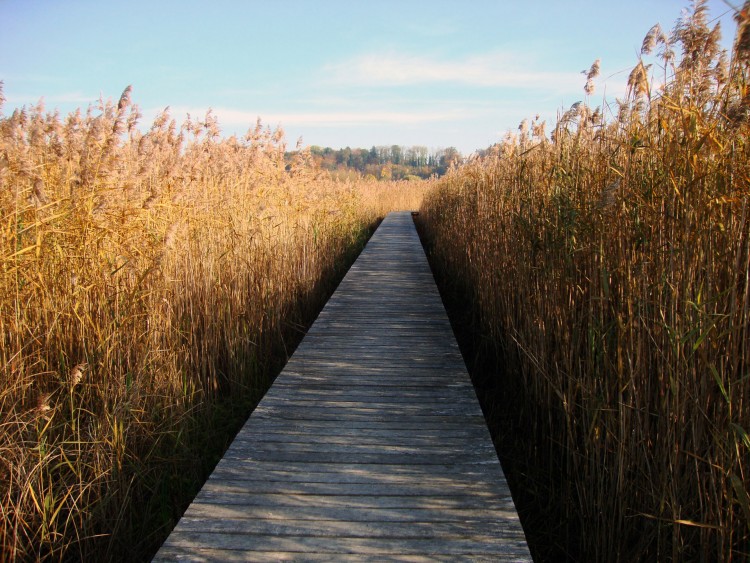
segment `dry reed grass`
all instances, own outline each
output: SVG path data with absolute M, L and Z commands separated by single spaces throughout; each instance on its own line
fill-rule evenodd
M 435 185 L 435 180 L 412 180 L 390 181 L 380 181 L 372 179 L 360 178 L 356 183 L 356 189 L 360 198 L 363 209 L 367 209 L 379 217 L 383 217 L 392 211 L 415 211 L 419 210 L 426 195 Z
M 437 261 L 447 276 L 465 279 L 475 303 L 485 339 L 495 343 L 509 366 L 507 375 L 495 384 L 515 394 L 495 409 L 512 409 L 523 435 L 522 469 L 534 476 L 526 482 L 556 520 L 531 523 L 557 532 L 546 540 L 563 546 L 555 553 L 586 561 L 743 561 L 750 558 L 750 147 L 750 63 L 748 1 L 738 15 L 738 36 L 730 58 L 718 48 L 719 29 L 709 26 L 705 3 L 699 0 L 668 36 L 655 27 L 644 42 L 643 57 L 630 76 L 630 95 L 615 108 L 591 109 L 586 100 L 561 115 L 549 141 L 540 122 L 505 140 L 489 155 L 452 172 L 426 199 L 421 212 Z M 652 85 L 648 63 L 661 67 L 662 88 Z
M 38 105 L 0 117 L 0 513 L 0 559 L 139 560 L 151 554 L 220 453 L 232 430 L 266 389 L 272 371 L 286 356 L 285 345 L 316 312 L 348 255 L 361 243 L 378 214 L 364 207 L 356 186 L 332 182 L 312 167 L 306 150 L 287 168 L 283 132 L 263 128 L 259 122 L 244 138 L 222 139 L 213 114 L 178 125 L 165 110 L 144 134 L 136 127 L 140 114 L 127 89 L 117 103 L 101 101 L 97 107 L 62 118 Z

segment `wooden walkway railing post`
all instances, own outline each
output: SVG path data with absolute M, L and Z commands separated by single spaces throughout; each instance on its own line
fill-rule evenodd
M 385 219 L 228 451 L 156 556 L 155 561 L 401 560 L 416 561 L 452 560 L 531 561 L 525 537 L 481 411 L 409 212 L 391 214 Z

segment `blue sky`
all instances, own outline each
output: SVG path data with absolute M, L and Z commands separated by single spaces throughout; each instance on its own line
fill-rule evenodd
M 45 107 L 66 113 L 96 102 L 100 96 L 116 100 L 127 85 L 133 85 L 133 101 L 142 108 L 145 124 L 167 105 L 180 123 L 187 113 L 199 117 L 212 107 L 225 134 L 243 134 L 260 117 L 265 125 L 284 127 L 290 147 L 301 137 L 306 145 L 366 147 L 377 145 L 424 145 L 431 148 L 454 146 L 465 154 L 489 146 L 525 119 L 538 114 L 552 124 L 558 111 L 584 98 L 582 71 L 601 58 L 601 75 L 590 104 L 599 105 L 623 94 L 628 73 L 636 63 L 643 37 L 655 22 L 671 30 L 689 0 L 537 0 L 515 1 L 373 0 L 199 1 L 187 0 L 0 0 L 0 76 L 7 101 L 2 113 L 44 99 Z M 709 0 L 710 17 L 721 21 L 726 47 L 730 46 L 735 27 L 725 0 Z

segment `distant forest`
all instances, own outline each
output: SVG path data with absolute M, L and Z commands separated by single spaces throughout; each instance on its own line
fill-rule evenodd
M 443 175 L 453 164 L 459 163 L 464 159 L 455 147 L 430 150 L 423 146 L 413 146 L 409 147 L 393 145 L 391 146 L 374 146 L 369 149 L 348 147 L 341 149 L 324 148 L 317 146 L 309 147 L 312 159 L 321 169 L 329 171 L 336 177 L 359 176 L 371 176 L 377 179 L 386 180 L 417 179 Z M 290 160 L 296 156 L 297 151 L 286 154 Z

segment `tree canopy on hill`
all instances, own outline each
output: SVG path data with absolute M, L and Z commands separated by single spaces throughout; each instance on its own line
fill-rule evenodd
M 313 160 L 321 169 L 330 171 L 334 176 L 344 176 L 354 173 L 358 175 L 370 176 L 384 180 L 398 180 L 413 177 L 426 179 L 434 175 L 441 176 L 453 165 L 461 162 L 464 158 L 455 147 L 433 149 L 431 150 L 424 146 L 407 146 L 393 145 L 391 146 L 373 146 L 369 149 L 348 147 L 340 149 L 334 149 L 329 147 L 311 146 L 308 149 Z M 289 161 L 300 151 L 293 151 L 286 154 Z

